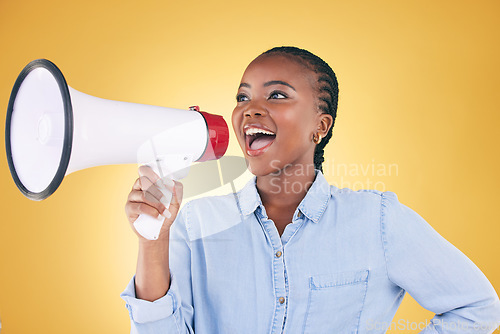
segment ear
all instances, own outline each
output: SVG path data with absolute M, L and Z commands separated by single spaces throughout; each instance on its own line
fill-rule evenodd
M 318 115 L 318 120 L 317 131 L 322 136 L 320 137 L 325 138 L 330 128 L 332 127 L 333 123 L 333 117 L 330 115 L 325 113 L 321 113 L 323 114 Z

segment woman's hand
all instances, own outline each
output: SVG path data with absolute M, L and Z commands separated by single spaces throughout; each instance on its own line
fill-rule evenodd
M 171 184 L 165 184 L 155 172 L 149 166 L 140 166 L 139 171 L 140 177 L 136 180 L 128 197 L 125 207 L 125 211 L 130 224 L 133 230 L 138 236 L 140 241 L 150 241 L 137 232 L 133 224 L 140 214 L 147 214 L 155 218 L 159 217 L 165 219 L 159 234 L 158 240 L 166 240 L 168 243 L 168 232 L 178 213 L 182 201 L 183 191 L 183 184 L 173 180 Z M 165 188 L 172 192 L 172 199 L 168 209 L 165 208 L 168 204 L 160 188 L 161 187 Z

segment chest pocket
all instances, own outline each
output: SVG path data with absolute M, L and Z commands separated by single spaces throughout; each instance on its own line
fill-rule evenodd
M 355 334 L 358 330 L 360 316 L 364 303 L 368 280 L 368 270 L 361 270 L 331 274 L 311 276 L 309 280 L 309 296 L 306 316 L 303 333 L 308 334 L 323 334 L 330 333 Z

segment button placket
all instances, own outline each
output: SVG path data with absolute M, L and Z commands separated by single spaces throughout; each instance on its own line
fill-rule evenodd
M 273 249 L 272 257 L 274 287 L 274 293 L 276 304 L 273 317 L 271 333 L 281 333 L 282 326 L 285 316 L 286 294 L 287 294 L 285 272 L 283 256 L 283 252 L 282 251 L 283 247 L 281 239 L 273 222 L 262 214 L 260 211 L 256 216 L 268 238 Z
M 283 264 L 283 267 L 285 279 L 285 298 L 282 304 L 285 312 L 283 320 L 281 334 L 285 330 L 287 315 L 289 306 L 287 298 L 289 295 L 289 287 L 287 270 L 285 260 L 283 253 L 285 247 L 290 247 L 290 241 L 301 228 L 303 228 L 305 222 L 304 218 L 297 221 L 297 224 L 290 224 L 290 229 L 283 234 L 282 237 L 283 251 L 280 257 Z M 299 217 L 299 214 L 296 216 Z M 277 257 L 274 258 L 278 259 Z

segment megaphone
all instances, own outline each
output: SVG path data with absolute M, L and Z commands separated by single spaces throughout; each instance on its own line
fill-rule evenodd
M 147 164 L 160 176 L 170 180 L 183 178 L 192 162 L 220 159 L 226 151 L 229 140 L 229 130 L 222 116 L 201 112 L 196 106 L 186 110 L 108 100 L 84 94 L 68 86 L 62 73 L 55 64 L 45 59 L 38 59 L 29 63 L 20 73 L 11 92 L 6 119 L 5 137 L 7 157 L 11 175 L 20 191 L 30 200 L 43 200 L 55 192 L 66 175 L 82 169 L 102 165 L 134 163 Z M 135 222 L 136 230 L 150 240 L 157 238 L 164 220 L 142 215 Z M 164 192 L 170 202 L 171 193 Z

